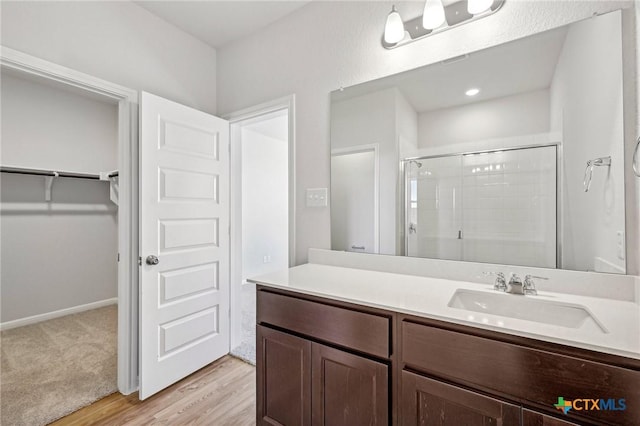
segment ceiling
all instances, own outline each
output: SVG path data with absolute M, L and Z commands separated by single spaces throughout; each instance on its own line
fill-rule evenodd
M 332 101 L 338 101 L 393 87 L 398 87 L 412 107 L 419 113 L 538 90 L 549 88 L 551 83 L 568 28 L 560 28 L 473 53 L 467 56 L 427 66 L 347 88 L 343 90 L 332 93 Z M 474 87 L 480 89 L 480 93 L 473 97 L 466 96 L 465 91 Z
M 173 0 L 169 1 L 139 0 L 134 2 L 145 9 L 213 47 L 218 48 L 233 41 L 257 32 L 310 2 L 310 0 L 262 1 L 246 1 L 242 0 L 226 1 L 211 0 L 207 1 Z

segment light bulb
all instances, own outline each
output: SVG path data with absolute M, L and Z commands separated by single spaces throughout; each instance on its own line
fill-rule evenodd
M 403 39 L 405 31 L 403 22 L 400 15 L 397 11 L 396 7 L 394 5 L 391 11 L 388 16 L 386 21 L 384 35 L 384 39 L 386 43 L 393 44 L 397 43 Z
M 471 88 L 465 92 L 466 95 L 470 97 L 477 95 L 480 91 L 478 88 Z
M 471 14 L 475 15 L 484 12 L 490 8 L 493 3 L 493 0 L 468 0 L 467 10 Z
M 423 14 L 423 18 L 422 22 L 425 29 L 432 30 L 437 28 L 441 26 L 445 21 L 445 14 L 443 5 L 442 0 L 426 0 Z

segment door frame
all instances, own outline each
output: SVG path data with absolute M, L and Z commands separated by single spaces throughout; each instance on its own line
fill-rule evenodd
M 295 160 L 296 149 L 295 126 L 295 94 L 287 96 L 220 116 L 229 121 L 230 127 L 230 282 L 230 309 L 231 313 L 230 332 L 230 350 L 239 344 L 241 333 L 240 287 L 233 284 L 241 281 L 242 267 L 241 259 L 242 255 L 241 211 L 242 206 L 241 153 L 239 142 L 239 135 L 234 134 L 233 128 L 234 124 L 278 111 L 287 109 L 288 119 L 288 221 L 289 234 L 288 249 L 289 267 L 295 266 L 296 246 L 295 229 L 296 221 L 296 190 L 295 177 L 296 173 Z
M 135 391 L 138 386 L 138 198 L 138 136 L 137 132 L 138 112 L 138 92 L 134 90 L 92 76 L 0 45 L 0 67 L 25 75 L 64 84 L 79 90 L 88 92 L 118 104 L 118 160 L 119 182 L 118 217 L 118 297 L 117 374 L 117 385 L 120 392 L 126 395 Z
M 380 148 L 378 143 L 371 144 L 366 144 L 334 149 L 331 150 L 330 154 L 331 160 L 334 157 L 367 152 L 374 152 L 374 253 L 379 254 L 380 250 L 380 188 L 379 190 L 380 182 L 380 153 L 379 155 Z

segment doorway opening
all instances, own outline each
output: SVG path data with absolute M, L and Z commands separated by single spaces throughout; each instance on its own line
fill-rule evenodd
M 1 51 L 3 139 L 1 220 L 2 232 L 2 332 L 3 354 L 2 423 L 45 424 L 116 390 L 130 394 L 135 388 L 135 354 L 131 345 L 132 296 L 137 293 L 137 282 L 132 271 L 137 255 L 131 236 L 135 226 L 131 193 L 136 161 L 133 155 L 132 105 L 137 99 L 136 92 L 4 47 Z
M 256 285 L 246 282 L 249 278 L 285 269 L 293 265 L 293 118 L 293 97 L 259 106 L 228 116 L 231 124 L 231 332 L 231 354 L 255 364 L 256 354 Z

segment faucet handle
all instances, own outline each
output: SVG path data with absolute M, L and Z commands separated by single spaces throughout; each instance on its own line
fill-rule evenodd
M 523 285 L 523 290 L 526 295 L 537 295 L 537 288 L 536 290 L 534 279 L 538 279 L 547 280 L 549 279 L 546 277 L 537 276 L 531 275 L 526 275 L 525 278 Z
M 506 291 L 507 288 L 506 281 L 504 273 L 500 272 L 483 272 L 483 275 L 488 276 L 494 276 L 496 277 L 494 283 L 494 289 L 500 291 Z

